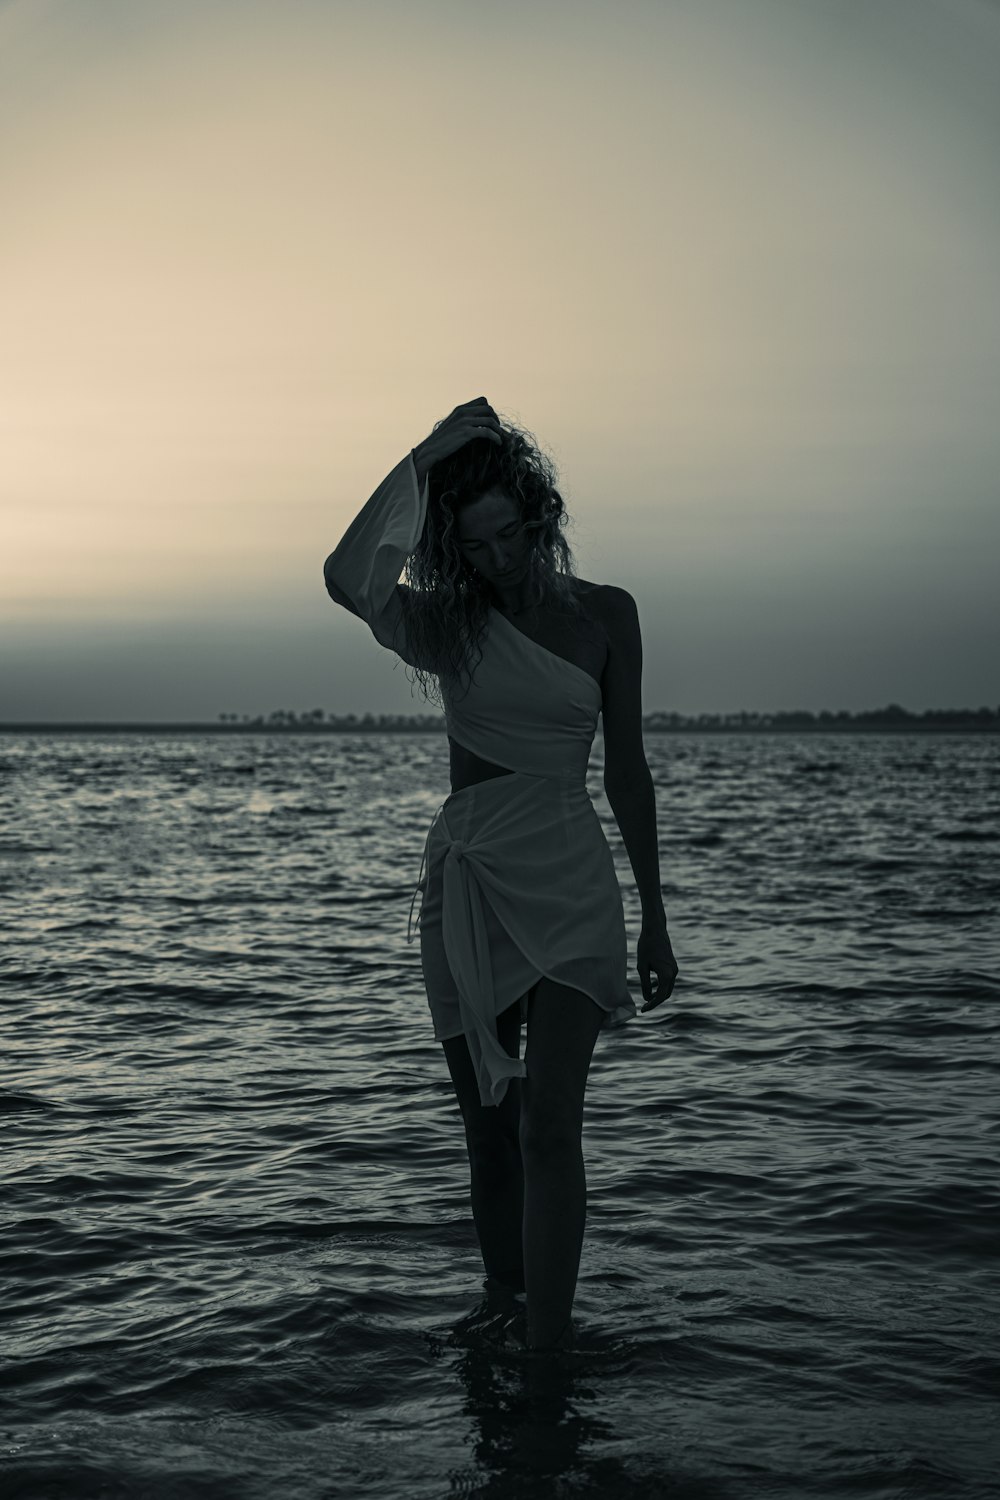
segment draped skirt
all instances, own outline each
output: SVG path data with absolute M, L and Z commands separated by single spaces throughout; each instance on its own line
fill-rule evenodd
M 555 777 L 511 771 L 452 793 L 434 816 L 428 834 L 416 892 L 422 894 L 419 924 L 422 971 L 436 1040 L 465 1034 L 484 1106 L 502 1102 L 510 1077 L 526 1077 L 526 1061 L 509 1057 L 498 1041 L 495 1017 L 520 998 L 524 1021 L 527 993 L 541 976 L 582 991 L 606 1013 L 601 1029 L 618 1026 L 637 1013 L 627 987 L 627 959 L 623 904 L 613 857 L 586 785 Z

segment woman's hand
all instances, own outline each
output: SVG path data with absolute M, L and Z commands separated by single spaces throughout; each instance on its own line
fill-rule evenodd
M 665 926 L 643 924 L 638 941 L 636 966 L 638 970 L 645 1002 L 640 1009 L 641 1013 L 653 1008 L 671 995 L 678 972 L 678 967 Z M 656 990 L 654 995 L 651 977 L 651 970 L 657 974 Z
M 498 444 L 502 443 L 502 424 L 485 397 L 480 396 L 455 408 L 450 415 L 437 424 L 431 434 L 412 450 L 419 477 L 423 476 L 434 464 L 451 455 L 475 438 L 486 437 Z

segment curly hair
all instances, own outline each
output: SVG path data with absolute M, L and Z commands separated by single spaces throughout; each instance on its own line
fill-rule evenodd
M 515 502 L 529 543 L 526 579 L 530 601 L 577 615 L 582 607 L 572 581 L 576 576 L 574 557 L 562 531 L 571 521 L 556 485 L 556 468 L 528 431 L 504 421 L 500 445 L 487 437 L 473 438 L 453 454 L 430 467 L 426 521 L 418 542 L 406 561 L 404 575 L 410 588 L 406 605 L 406 632 L 415 657 L 428 666 L 412 668 L 424 698 L 443 706 L 439 683 L 444 678 L 454 687 L 464 677 L 466 693 L 480 659 L 491 599 L 489 585 L 463 557 L 456 528 L 458 512 L 490 490 L 499 488 Z

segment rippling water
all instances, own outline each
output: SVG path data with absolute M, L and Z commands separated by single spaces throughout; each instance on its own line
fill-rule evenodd
M 996 1496 L 1000 1379 L 998 961 L 1000 954 L 1000 742 L 988 736 L 648 736 L 668 919 L 681 973 L 673 1000 L 598 1040 L 586 1098 L 588 1221 L 575 1308 L 577 1349 L 553 1361 L 507 1354 L 462 1318 L 479 1307 L 484 1273 L 472 1221 L 462 1124 L 422 989 L 418 943 L 405 944 L 406 917 L 428 821 L 448 790 L 445 736 L 225 736 L 0 737 L 0 979 L 4 1044 L 0 1488 L 7 1497 L 531 1497 Z M 588 783 L 619 865 L 633 963 L 639 913 L 630 868 L 602 791 L 599 737 Z

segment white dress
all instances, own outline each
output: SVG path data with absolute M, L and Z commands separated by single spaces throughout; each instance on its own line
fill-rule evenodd
M 436 1039 L 465 1034 L 484 1106 L 500 1104 L 510 1078 L 528 1076 L 524 1060 L 511 1057 L 498 1042 L 495 1016 L 521 998 L 542 975 L 585 993 L 605 1012 L 603 1028 L 620 1025 L 638 1012 L 627 988 L 627 948 L 622 899 L 612 854 L 586 786 L 587 766 L 602 704 L 601 687 L 590 674 L 524 635 L 501 613 L 492 608 L 471 687 L 452 693 L 441 683 L 448 734 L 461 746 L 510 771 L 450 794 L 430 824 L 415 895 L 422 891 L 420 919 L 421 962 Z M 418 667 L 406 633 L 404 591 L 396 586 L 405 560 L 420 538 L 426 512 L 428 481 L 419 486 L 411 452 L 386 477 L 352 523 L 326 565 L 328 576 L 361 613 L 378 641 Z

